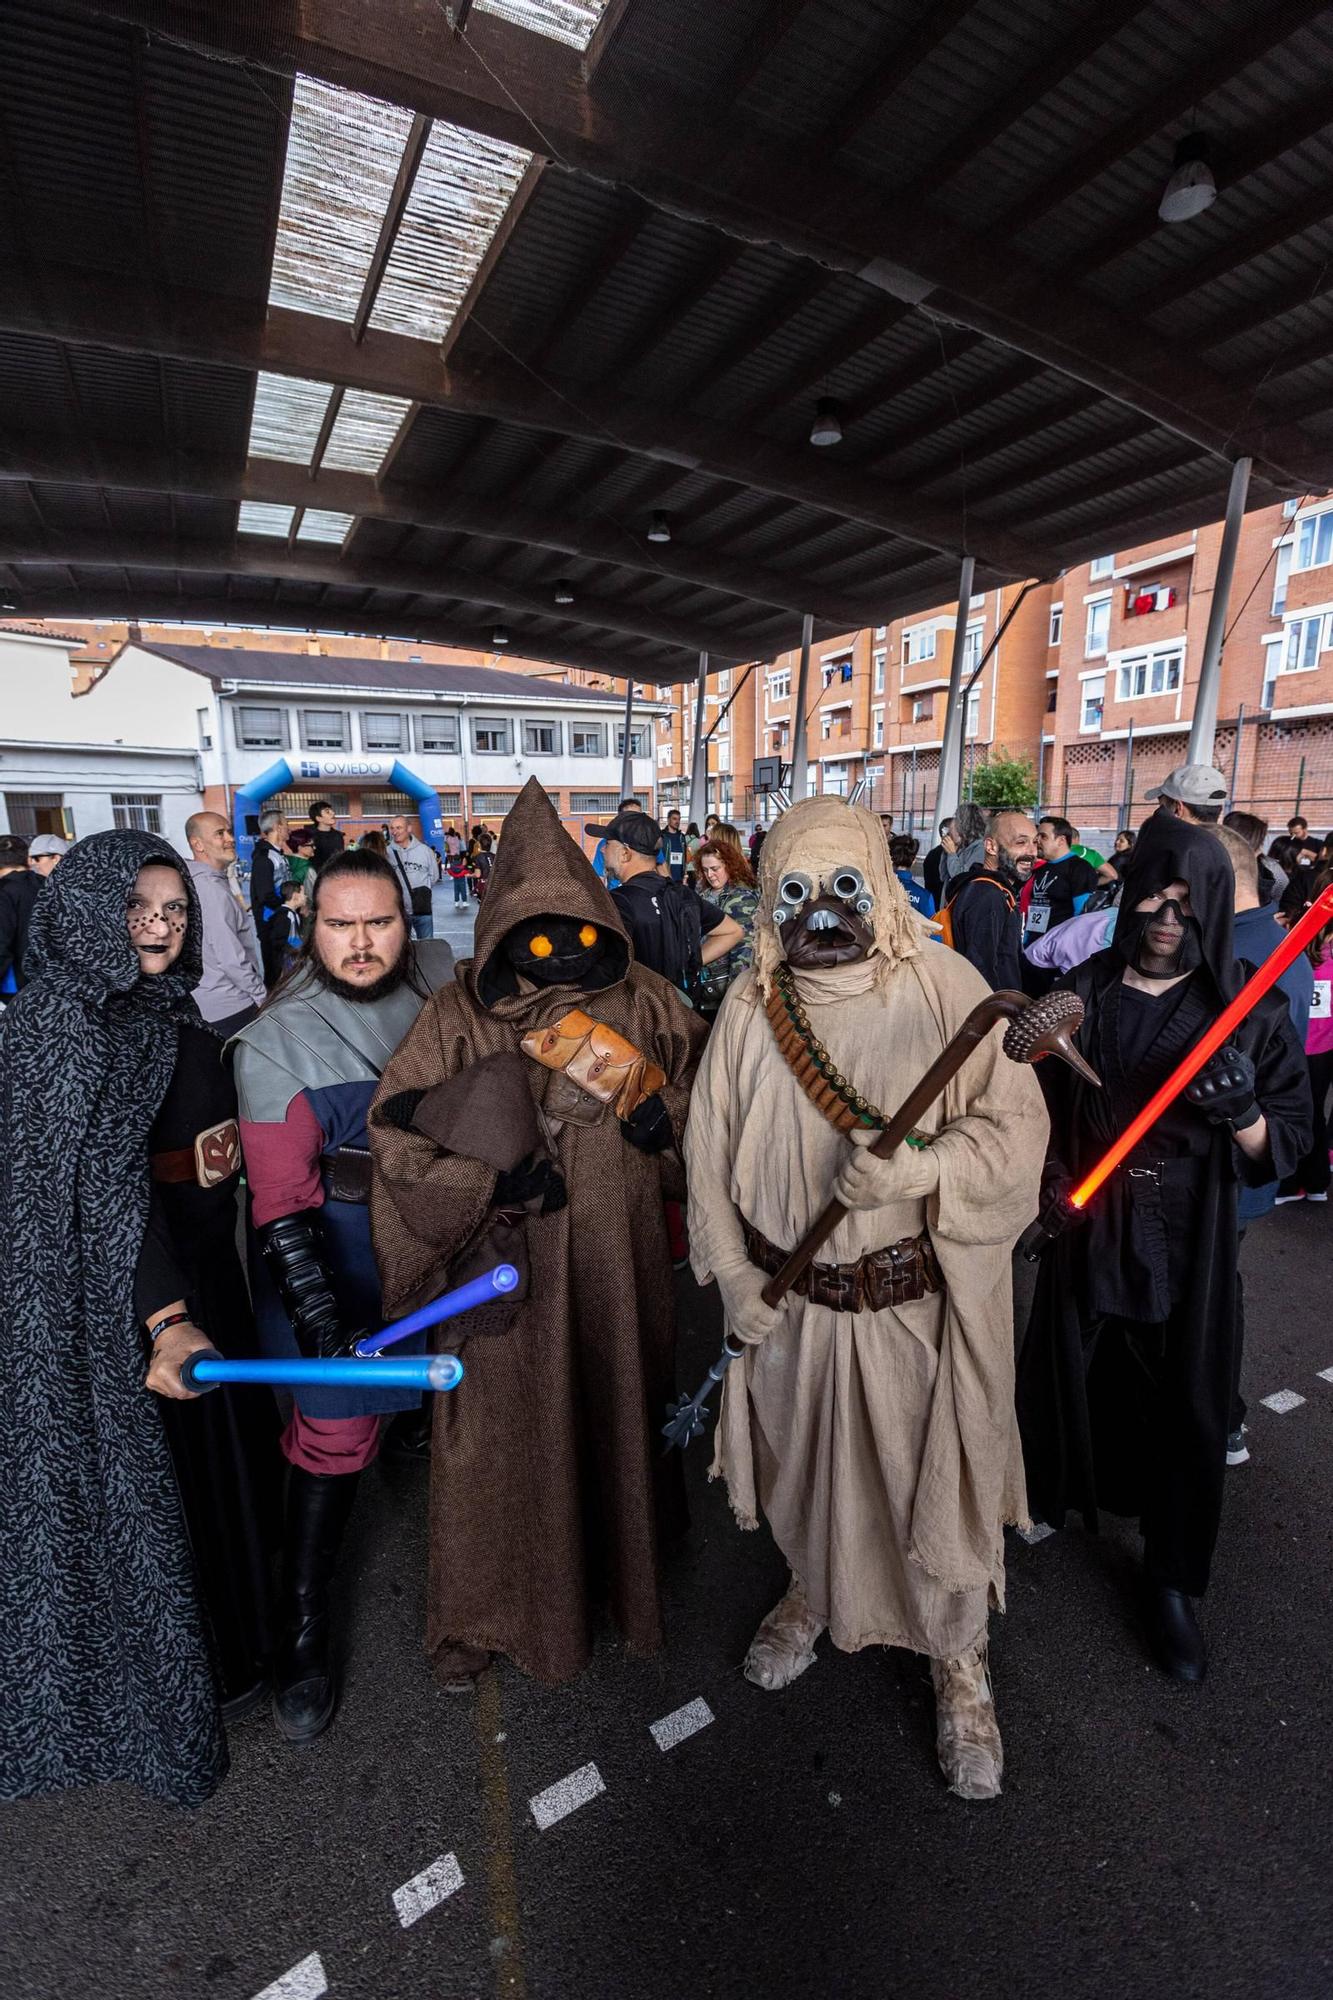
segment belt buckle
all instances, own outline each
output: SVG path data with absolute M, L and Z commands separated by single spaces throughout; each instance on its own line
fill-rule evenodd
M 195 1181 L 203 1189 L 220 1185 L 240 1170 L 241 1158 L 238 1122 L 230 1118 L 198 1134 L 194 1143 Z

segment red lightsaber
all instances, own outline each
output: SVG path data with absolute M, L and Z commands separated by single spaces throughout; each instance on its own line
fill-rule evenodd
M 1135 1116 L 1101 1160 L 1097 1162 L 1069 1198 L 1074 1209 L 1082 1209 L 1110 1175 L 1216 1051 L 1226 1042 L 1231 1032 L 1295 960 L 1317 932 L 1333 918 L 1333 883 L 1322 891 L 1276 949 L 1247 982 L 1173 1072 Z

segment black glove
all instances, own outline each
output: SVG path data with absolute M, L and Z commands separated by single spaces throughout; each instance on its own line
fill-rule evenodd
M 288 1315 L 301 1354 L 307 1358 L 336 1358 L 348 1354 L 365 1329 L 346 1328 L 329 1271 L 319 1209 L 311 1209 L 266 1223 L 257 1230 L 260 1248 Z
M 541 1197 L 540 1214 L 545 1215 L 565 1208 L 568 1199 L 566 1183 L 555 1164 L 547 1157 L 530 1155 L 515 1167 L 498 1174 L 491 1206 L 498 1208 L 527 1208 L 537 1197 Z
M 1253 1061 L 1246 1053 L 1228 1042 L 1217 1050 L 1186 1088 L 1185 1095 L 1211 1123 L 1229 1126 L 1233 1132 L 1246 1129 L 1262 1114 L 1254 1095 L 1256 1076 Z
M 623 1137 L 636 1149 L 649 1154 L 658 1154 L 668 1149 L 673 1144 L 674 1134 L 669 1114 L 659 1092 L 653 1093 L 642 1100 L 628 1119 L 619 1120 Z
M 1019 1249 L 1027 1261 L 1036 1261 L 1048 1245 L 1072 1226 L 1086 1221 L 1086 1210 L 1075 1207 L 1070 1198 L 1075 1183 L 1065 1174 L 1053 1174 L 1043 1181 L 1038 1216 L 1019 1239 Z

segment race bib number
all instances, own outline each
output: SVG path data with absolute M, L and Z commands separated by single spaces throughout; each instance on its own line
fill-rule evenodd
M 1034 902 L 1028 910 L 1027 935 L 1029 939 L 1045 934 L 1050 924 L 1051 914 L 1050 905 L 1038 904 Z
M 1319 1020 L 1333 1020 L 1333 982 L 1316 979 L 1309 1018 Z

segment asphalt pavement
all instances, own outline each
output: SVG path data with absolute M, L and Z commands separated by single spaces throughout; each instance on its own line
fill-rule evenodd
M 117 1786 L 0 1808 L 0 1992 L 6 2000 L 185 2000 L 466 2000 L 639 2000 L 1062 1995 L 1062 2000 L 1333 1994 L 1330 1756 L 1333 1530 L 1333 1210 L 1295 1206 L 1252 1228 L 1246 1246 L 1252 1463 L 1231 1472 L 1214 1586 L 1203 1610 L 1213 1667 L 1202 1689 L 1173 1685 L 1149 1664 L 1133 1619 L 1134 1538 L 1129 1529 L 1010 1540 L 1009 1613 L 993 1621 L 992 1654 L 1008 1767 L 1000 1801 L 968 1806 L 946 1794 L 933 1757 L 933 1706 L 924 1662 L 899 1652 L 832 1653 L 780 1695 L 750 1688 L 738 1668 L 751 1632 L 783 1588 L 784 1568 L 765 1531 L 740 1533 L 698 1443 L 687 1460 L 695 1527 L 665 1575 L 669 1646 L 658 1658 L 635 1659 L 606 1631 L 591 1670 L 570 1688 L 548 1691 L 502 1664 L 471 1698 L 441 1693 L 422 1653 L 425 1473 L 383 1465 L 365 1479 L 341 1575 L 346 1686 L 335 1727 L 313 1747 L 289 1749 L 260 1710 L 232 1730 L 233 1774 L 208 1806 L 187 1814 Z M 694 1387 L 718 1348 L 715 1301 L 680 1278 L 682 1381 Z

